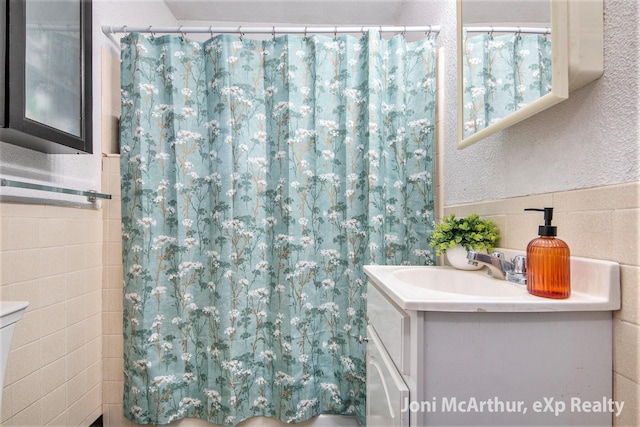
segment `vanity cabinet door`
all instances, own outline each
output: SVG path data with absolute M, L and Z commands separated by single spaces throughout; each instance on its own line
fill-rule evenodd
M 378 336 L 381 340 L 386 351 L 397 368 L 403 374 L 409 374 L 409 369 L 410 357 L 409 353 L 410 331 L 410 317 L 406 312 L 398 307 L 381 293 L 373 284 L 369 283 L 367 293 L 367 306 L 368 322 L 375 330 Z
M 368 341 L 367 348 L 367 411 L 366 418 L 368 427 L 409 427 L 409 412 L 405 409 L 409 403 L 409 390 L 395 366 L 386 352 L 380 340 L 372 326 L 367 326 Z

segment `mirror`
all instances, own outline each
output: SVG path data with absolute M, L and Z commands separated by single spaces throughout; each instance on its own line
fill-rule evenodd
M 602 0 L 457 0 L 458 128 L 458 148 L 464 148 L 552 106 L 568 98 L 569 92 L 598 78 L 603 73 L 603 11 Z

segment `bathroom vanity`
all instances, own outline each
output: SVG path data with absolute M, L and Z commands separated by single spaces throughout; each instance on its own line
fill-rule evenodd
M 443 267 L 365 266 L 368 277 L 367 426 L 485 425 L 610 425 L 621 403 L 612 401 L 612 311 L 620 307 L 619 267 L 616 263 L 571 257 L 572 296 L 565 300 L 552 300 L 528 295 L 525 286 L 490 278 L 483 272 L 462 271 Z M 509 251 L 510 256 L 520 253 Z

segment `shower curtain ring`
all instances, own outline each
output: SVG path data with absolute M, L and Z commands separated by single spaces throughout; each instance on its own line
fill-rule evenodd
M 243 41 L 244 33 L 242 33 L 241 28 L 241 26 L 239 26 L 237 31 L 238 31 L 239 35 L 240 34 L 239 38 L 241 42 Z
M 407 28 L 405 24 L 403 31 L 402 30 L 402 34 L 401 32 L 402 37 L 406 37 L 406 28 Z
M 274 41 L 276 37 L 275 29 L 275 26 L 272 26 L 272 35 Z
M 180 33 L 180 38 L 184 43 L 185 37 L 186 36 L 183 30 L 181 29 L 184 27 L 180 26 L 179 26 L 178 30 Z
M 209 28 L 210 35 L 212 39 L 214 36 L 213 30 L 211 25 Z
M 304 31 L 304 39 L 306 40 L 308 36 L 307 33 L 307 28 L 309 27 L 305 26 Z
M 364 26 L 361 27 L 362 38 L 364 38 L 366 34 L 365 31 Z
M 151 35 L 151 40 L 154 40 L 155 38 L 155 34 L 152 29 L 152 28 L 151 24 L 148 29 L 148 30 Z
M 427 33 L 426 32 L 427 37 L 430 37 L 431 35 L 432 29 L 432 25 L 429 25 L 429 29 Z
M 129 33 L 127 29 L 127 25 L 125 25 L 122 27 L 123 33 L 124 33 L 126 37 L 127 35 L 128 37 Z
M 337 26 L 334 26 L 334 41 L 337 37 Z

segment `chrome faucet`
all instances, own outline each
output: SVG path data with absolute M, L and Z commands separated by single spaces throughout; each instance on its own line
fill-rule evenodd
M 476 265 L 480 264 L 488 267 L 488 274 L 493 277 L 500 279 L 522 284 L 526 284 L 526 257 L 522 256 L 516 256 L 511 262 L 506 260 L 503 253 L 499 252 L 494 252 L 491 254 L 485 254 L 474 251 L 468 251 L 467 256 L 469 264 Z

